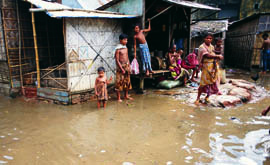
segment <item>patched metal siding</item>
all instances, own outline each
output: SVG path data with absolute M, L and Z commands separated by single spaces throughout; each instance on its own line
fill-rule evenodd
M 130 15 L 135 15 L 142 16 L 144 13 L 144 0 L 124 0 L 126 1 L 122 1 L 116 4 L 105 9 L 105 11 L 119 12 L 120 13 Z
M 119 42 L 119 36 L 122 31 L 121 20 L 115 19 L 90 19 L 82 18 L 74 19 L 66 18 L 66 55 L 68 78 L 68 89 L 72 92 L 76 92 L 90 89 L 94 88 L 95 80 L 97 76 L 97 67 L 103 66 L 106 70 L 106 74 L 108 78 L 111 76 L 115 77 L 113 72 L 116 70 L 116 66 L 114 58 L 113 51 L 116 46 Z M 97 55 L 94 49 L 107 61 L 103 61 L 99 56 L 92 66 L 92 61 L 93 61 Z M 93 48 L 93 50 L 88 44 L 88 42 Z M 87 42 L 82 38 L 84 37 L 87 41 Z M 80 34 L 83 36 L 81 38 Z M 109 64 L 110 66 L 106 65 Z

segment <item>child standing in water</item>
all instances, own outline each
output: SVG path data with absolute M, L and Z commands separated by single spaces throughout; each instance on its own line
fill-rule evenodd
M 108 84 L 111 82 L 112 78 L 111 76 L 110 79 L 111 80 L 107 80 L 106 76 L 105 75 L 105 71 L 104 67 L 99 67 L 97 71 L 98 71 L 98 77 L 96 78 L 95 85 L 95 94 L 97 97 L 97 102 L 98 100 L 97 105 L 99 109 L 101 105 L 101 102 L 103 102 L 103 107 L 106 108 L 106 104 L 108 99 L 107 87 L 107 83 Z

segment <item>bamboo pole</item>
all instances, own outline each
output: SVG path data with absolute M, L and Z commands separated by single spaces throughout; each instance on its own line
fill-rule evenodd
M 40 73 L 39 60 L 38 49 L 37 42 L 36 33 L 35 18 L 33 11 L 31 14 L 32 18 L 32 26 L 33 30 L 34 44 L 35 52 L 36 62 L 37 76 L 37 80 L 38 84 L 37 84 L 38 86 L 36 87 L 40 88 Z M 33 8 L 33 5 L 30 6 Z
M 64 88 L 67 89 L 67 86 L 64 85 L 56 80 L 50 76 L 48 74 L 48 78 L 52 78 L 49 80 L 52 80 Z
M 60 68 L 67 63 L 65 62 L 55 68 L 48 72 L 44 75 L 40 78 L 42 78 L 46 77 L 48 75 L 52 72 Z
M 10 61 L 9 52 L 8 43 L 7 36 L 6 32 L 7 34 L 6 30 L 7 28 L 5 22 L 4 10 L 2 10 L 2 15 L 3 21 L 2 23 L 4 26 L 3 25 L 4 29 L 4 34 L 5 42 L 6 52 L 9 69 L 9 73 L 10 77 L 11 88 L 13 88 L 13 84 L 12 75 L 11 67 L 9 66 L 11 66 Z
M 18 49 L 19 53 L 19 60 L 20 76 L 20 82 L 22 88 L 23 86 L 23 80 L 22 69 L 22 65 L 21 50 L 21 31 L 20 27 L 21 29 L 20 22 L 19 9 L 18 4 L 18 0 L 16 0 L 17 20 L 18 25 L 18 29 L 19 37 L 18 35 L 19 45 L 19 51 Z

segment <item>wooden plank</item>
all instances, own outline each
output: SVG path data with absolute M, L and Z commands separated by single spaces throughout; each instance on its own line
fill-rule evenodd
M 69 102 L 69 97 L 65 97 L 54 95 L 48 95 L 44 93 L 38 91 L 37 94 L 37 96 L 45 98 L 54 100 L 66 103 L 68 104 Z
M 38 88 L 37 91 L 43 93 L 47 95 L 52 95 L 64 97 L 69 97 L 69 93 L 65 91 L 56 90 L 48 88 Z

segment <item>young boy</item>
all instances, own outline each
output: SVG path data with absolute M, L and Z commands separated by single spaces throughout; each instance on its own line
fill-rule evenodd
M 222 57 L 224 53 L 223 51 L 222 40 L 221 38 L 217 38 L 216 40 L 216 44 L 214 49 L 214 53 L 217 55 L 222 55 Z M 219 65 L 219 68 L 223 68 L 224 63 L 223 60 L 217 60 L 217 65 Z M 219 88 L 221 80 L 220 74 L 218 74 L 218 77 L 217 84 Z M 221 93 L 219 90 L 218 95 L 221 95 Z
M 151 66 L 150 54 L 148 46 L 144 35 L 143 32 L 149 32 L 151 30 L 150 19 L 148 19 L 149 23 L 148 29 L 141 30 L 139 26 L 140 25 L 136 25 L 134 29 L 135 33 L 134 38 L 134 57 L 136 60 L 136 47 L 138 41 L 138 43 L 140 48 L 141 56 L 143 57 L 141 57 L 143 65 L 143 71 L 146 72 L 146 75 L 149 76 L 149 72 L 152 73 L 153 73 Z
M 266 33 L 264 33 L 262 37 L 263 37 L 264 40 L 261 48 L 263 51 L 263 72 L 261 73 L 265 74 L 268 68 L 270 71 L 270 39 L 268 37 L 270 36 Z
M 108 81 L 105 75 L 105 71 L 104 67 L 99 67 L 97 71 L 98 71 L 98 77 L 96 78 L 95 85 L 95 94 L 97 97 L 97 101 L 98 101 L 97 105 L 99 109 L 102 101 L 103 103 L 103 107 L 106 108 L 106 103 L 108 99 L 107 87 L 107 83 L 108 84 L 111 82 L 112 78 L 112 76 Z
M 125 92 L 124 97 L 126 99 L 132 100 L 132 98 L 128 96 L 128 91 L 132 88 L 130 80 L 130 64 L 128 56 L 128 50 L 126 46 L 128 36 L 125 34 L 121 34 L 119 37 L 120 42 L 115 49 L 115 57 L 117 69 L 116 76 L 116 82 L 115 87 L 117 95 L 117 98 L 118 102 L 122 102 L 120 95 L 120 92 L 123 91 Z

